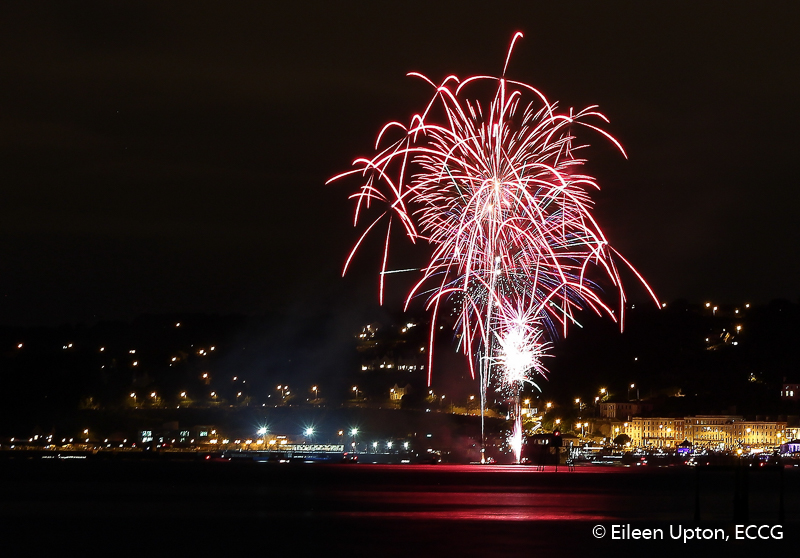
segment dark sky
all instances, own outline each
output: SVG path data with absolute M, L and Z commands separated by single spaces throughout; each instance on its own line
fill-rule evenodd
M 800 6 L 795 2 L 526 2 L 336 2 L 180 3 L 165 8 L 162 2 L 46 2 L 5 4 L 0 10 L 0 243 L 0 324 L 46 324 L 128 318 L 144 312 L 300 312 L 368 312 L 377 305 L 378 252 L 365 250 L 352 274 L 341 280 L 340 269 L 357 234 L 351 227 L 352 204 L 346 199 L 358 183 L 323 184 L 328 177 L 347 168 L 355 157 L 370 154 L 375 134 L 388 119 L 405 121 L 429 99 L 430 88 L 404 74 L 417 70 L 438 81 L 448 74 L 500 73 L 513 32 L 523 31 L 507 75 L 533 84 L 563 107 L 597 104 L 612 122 L 605 128 L 621 141 L 630 156 L 627 161 L 597 139 L 588 170 L 598 178 L 597 215 L 611 242 L 644 274 L 662 300 L 762 301 L 800 296 L 797 159 L 800 152 Z M 645 298 L 629 278 L 631 299 Z

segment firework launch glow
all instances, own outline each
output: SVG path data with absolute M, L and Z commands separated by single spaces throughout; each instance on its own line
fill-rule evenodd
M 424 296 L 431 315 L 428 358 L 428 382 L 433 369 L 433 344 L 437 318 L 447 303 L 455 306 L 458 318 L 455 328 L 461 350 L 467 355 L 472 377 L 480 376 L 482 415 L 491 388 L 512 400 L 515 424 L 510 441 L 518 461 L 523 440 L 519 394 L 526 383 L 538 387 L 533 379 L 547 373 L 542 361 L 551 343 L 576 323 L 576 311 L 587 309 L 615 320 L 623 327 L 626 296 L 619 274 L 620 262 L 635 274 L 658 304 L 656 297 L 639 273 L 610 245 L 592 215 L 591 191 L 599 188 L 594 178 L 579 172 L 585 161 L 576 155 L 584 145 L 576 145 L 576 133 L 584 130 L 612 143 L 625 156 L 622 146 L 600 126 L 609 122 L 595 107 L 562 112 L 533 86 L 504 77 L 514 45 L 521 33 L 513 37 L 501 76 L 446 77 L 439 85 L 419 73 L 408 74 L 426 82 L 435 92 L 422 112 L 413 116 L 408 125 L 390 121 L 378 133 L 373 157 L 355 159 L 354 169 L 330 178 L 329 182 L 351 176 L 361 177 L 361 187 L 351 197 L 355 202 L 354 225 L 358 227 L 366 218 L 364 229 L 346 261 L 343 274 L 366 237 L 383 223 L 386 228 L 379 282 L 382 305 L 393 230 L 429 248 L 429 258 L 406 298 L 406 308 L 414 297 Z M 607 290 L 614 292 L 615 304 L 603 300 Z M 491 91 L 488 102 L 480 100 L 488 84 Z

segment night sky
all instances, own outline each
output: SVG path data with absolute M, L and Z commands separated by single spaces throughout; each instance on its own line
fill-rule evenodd
M 795 2 L 436 2 L 335 2 L 183 3 L 165 7 L 162 2 L 7 3 L 0 10 L 0 242 L 0 325 L 87 323 L 151 313 L 195 312 L 260 314 L 276 310 L 301 317 L 346 314 L 356 319 L 375 310 L 381 253 L 367 247 L 344 280 L 340 268 L 356 238 L 348 195 L 358 187 L 357 181 L 323 184 L 359 156 L 370 155 L 375 135 L 387 120 L 406 121 L 430 99 L 430 87 L 404 74 L 417 70 L 438 81 L 447 75 L 499 74 L 513 32 L 523 31 L 506 75 L 533 84 L 564 108 L 597 104 L 611 121 L 605 128 L 625 145 L 628 161 L 597 136 L 582 136 L 593 145 L 587 169 L 601 184 L 595 212 L 610 241 L 643 273 L 662 300 L 686 299 L 738 303 L 800 297 L 797 159 L 800 152 L 800 6 Z M 629 276 L 630 298 L 642 301 L 646 295 Z M 400 295 L 408 286 L 397 278 L 388 285 Z

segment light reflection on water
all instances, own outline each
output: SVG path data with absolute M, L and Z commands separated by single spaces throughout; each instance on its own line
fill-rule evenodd
M 415 465 L 244 465 L 220 464 L 104 464 L 88 467 L 83 464 L 67 469 L 54 466 L 22 478 L 10 474 L 2 485 L 5 498 L 0 504 L 0 518 L 23 517 L 144 518 L 247 518 L 251 517 L 403 520 L 415 523 L 431 520 L 517 522 L 633 520 L 690 521 L 700 512 L 702 519 L 727 521 L 733 518 L 733 472 L 709 470 L 698 476 L 693 469 L 605 468 L 580 467 L 573 471 L 550 466 L 543 472 L 525 466 Z M 749 484 L 749 510 L 752 518 L 777 519 L 779 479 L 774 474 L 754 473 Z M 787 519 L 798 517 L 798 475 L 785 475 L 783 505 Z
M 598 557 L 625 552 L 650 556 L 659 547 L 594 538 L 593 526 L 632 523 L 636 526 L 667 528 L 670 524 L 694 525 L 695 510 L 700 509 L 703 526 L 732 520 L 734 472 L 728 470 L 650 469 L 589 468 L 540 472 L 531 467 L 505 466 L 279 465 L 134 463 L 8 464 L 0 480 L 0 522 L 19 540 L 58 547 L 78 533 L 90 533 L 94 544 L 115 548 L 124 540 L 134 540 L 167 526 L 177 535 L 164 548 L 172 555 L 231 555 L 232 550 L 266 556 L 281 548 L 293 556 L 307 555 L 310 547 L 316 555 L 443 556 L 485 556 L 538 554 L 572 556 L 568 549 L 592 550 Z M 777 523 L 777 475 L 766 471 L 753 473 L 748 482 L 750 520 Z M 800 518 L 800 476 L 789 471 L 782 481 L 787 524 Z M 683 544 L 675 555 L 686 553 Z
M 609 519 L 608 515 L 596 512 L 597 508 L 603 505 L 602 498 L 581 495 L 527 494 L 500 492 L 366 492 L 337 494 L 361 509 L 357 511 L 339 511 L 336 515 L 351 517 L 396 518 L 420 520 L 445 520 L 452 521 L 475 520 L 523 521 L 540 520 L 596 520 Z
M 663 484 L 656 482 L 646 491 L 627 481 L 642 478 L 635 469 L 579 468 L 571 472 L 560 466 L 558 474 L 552 466 L 544 472 L 525 466 L 468 466 L 448 465 L 416 466 L 411 468 L 359 465 L 358 470 L 366 476 L 402 473 L 406 482 L 389 487 L 378 484 L 365 484 L 316 493 L 315 498 L 324 503 L 327 513 L 335 516 L 390 519 L 464 521 L 476 520 L 505 521 L 536 521 L 565 520 L 598 521 L 634 517 L 663 518 L 669 516 L 689 519 L 692 513 L 691 499 L 685 490 L 665 490 Z

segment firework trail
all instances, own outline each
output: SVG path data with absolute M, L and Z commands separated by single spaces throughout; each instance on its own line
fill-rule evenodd
M 382 223 L 386 226 L 380 276 L 380 299 L 382 303 L 392 229 L 430 248 L 429 259 L 407 297 L 406 308 L 414 296 L 427 296 L 427 309 L 432 312 L 428 357 L 428 382 L 432 373 L 434 332 L 437 318 L 446 303 L 456 304 L 458 313 L 456 331 L 474 379 L 477 365 L 481 388 L 481 414 L 485 411 L 487 394 L 492 386 L 516 401 L 513 441 L 518 459 L 522 436 L 519 395 L 524 384 L 545 373 L 541 361 L 551 340 L 566 334 L 578 310 L 588 309 L 624 323 L 625 295 L 620 279 L 618 261 L 631 269 L 658 303 L 640 274 L 610 246 L 592 214 L 591 191 L 599 188 L 593 177 L 578 172 L 584 161 L 575 155 L 584 145 L 575 145 L 575 133 L 583 128 L 608 140 L 626 155 L 621 145 L 599 126 L 609 121 L 594 107 L 563 113 L 533 86 L 505 78 L 505 66 L 501 77 L 476 76 L 461 80 L 451 74 L 439 86 L 421 74 L 409 73 L 434 87 L 434 95 L 421 113 L 414 115 L 408 125 L 389 121 L 378 134 L 373 157 L 356 159 L 353 169 L 331 178 L 328 182 L 354 175 L 361 177 L 361 187 L 351 197 L 355 202 L 354 226 L 375 210 L 345 263 L 344 274 L 364 239 Z M 495 89 L 488 103 L 467 94 L 488 85 Z M 608 283 L 618 300 L 614 305 L 605 301 L 598 280 Z M 506 68 L 516 40 L 523 35 L 516 33 L 507 54 Z
M 516 300 L 510 305 L 506 299 L 500 306 L 496 315 L 496 325 L 492 330 L 495 336 L 495 346 L 486 358 L 488 362 L 487 370 L 493 369 L 502 371 L 501 391 L 511 399 L 514 424 L 509 441 L 517 462 L 520 461 L 523 439 L 522 411 L 520 403 L 520 394 L 526 382 L 539 389 L 532 379 L 532 374 L 539 373 L 544 375 L 545 371 L 540 359 L 545 356 L 548 343 L 542 342 L 543 329 L 538 318 L 535 314 L 535 307 L 526 305 L 523 300 Z M 483 394 L 488 390 L 482 389 Z

